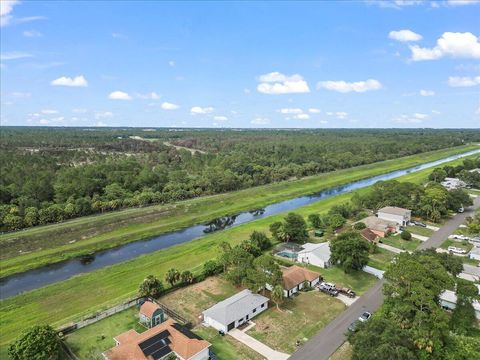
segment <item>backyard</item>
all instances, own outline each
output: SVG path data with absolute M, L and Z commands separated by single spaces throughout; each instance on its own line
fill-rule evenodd
M 375 268 L 382 270 L 387 270 L 388 267 L 392 260 L 396 254 L 390 251 L 381 248 L 377 248 L 376 252 L 374 254 L 370 254 L 369 259 L 368 265 Z
M 270 308 L 253 319 L 255 326 L 247 332 L 250 335 L 274 349 L 291 354 L 296 350 L 296 341 L 305 342 L 326 325 L 345 309 L 345 305 L 339 300 L 324 294 L 316 290 L 308 292 L 300 292 L 298 296 L 285 300 L 279 311 L 273 304 Z

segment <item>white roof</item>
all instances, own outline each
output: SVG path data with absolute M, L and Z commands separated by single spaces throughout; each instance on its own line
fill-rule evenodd
M 457 300 L 457 296 L 455 292 L 450 290 L 445 290 L 444 292 L 440 294 L 440 300 L 454 304 L 456 304 Z M 475 310 L 476 311 L 480 311 L 480 302 L 476 301 L 478 300 L 473 300 L 472 303 L 472 305 Z
M 411 210 L 398 207 L 387 206 L 378 210 L 378 212 L 386 213 L 391 214 L 404 216 L 405 215 L 409 215 L 411 212 Z
M 318 243 L 320 244 L 310 243 L 306 243 L 302 245 L 303 250 L 299 252 L 299 254 L 306 253 L 311 253 L 316 256 L 322 260 L 326 262 L 330 260 L 331 253 L 330 248 L 329 242 Z
M 204 317 L 209 317 L 226 326 L 232 322 L 240 319 L 251 313 L 253 309 L 257 308 L 262 304 L 268 302 L 268 298 L 261 295 L 252 293 L 250 290 L 246 289 L 216 304 L 203 312 Z

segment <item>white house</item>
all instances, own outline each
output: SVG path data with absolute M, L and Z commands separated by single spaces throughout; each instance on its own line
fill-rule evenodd
M 252 293 L 250 290 L 246 289 L 220 302 L 203 312 L 203 320 L 206 325 L 211 326 L 220 331 L 227 332 L 247 322 L 255 316 L 264 311 L 268 308 L 268 303 L 269 299 L 261 295 Z
M 289 297 L 296 293 L 305 287 L 306 284 L 312 288 L 320 282 L 320 274 L 305 268 L 294 265 L 289 267 L 282 270 L 282 276 L 284 291 L 284 297 Z M 269 290 L 272 290 L 272 286 L 270 284 L 266 284 L 266 288 Z
M 468 255 L 470 259 L 479 260 L 480 260 L 480 248 L 476 247 L 473 247 Z
M 445 290 L 444 292 L 440 294 L 440 304 L 443 308 L 452 310 L 455 309 L 457 300 L 457 296 L 455 292 L 450 290 Z M 475 315 L 478 320 L 480 320 L 480 304 L 477 300 L 473 300 L 472 305 L 475 311 Z
M 306 243 L 302 245 L 303 250 L 299 251 L 297 254 L 297 261 L 325 268 L 329 267 L 331 265 L 330 260 L 331 254 L 329 242 L 325 242 L 317 244 L 311 243 Z
M 382 208 L 378 210 L 377 215 L 378 218 L 387 221 L 391 221 L 396 223 L 401 226 L 406 226 L 410 222 L 411 218 L 411 210 L 398 207 L 387 206 Z
M 466 185 L 467 184 L 463 181 L 457 178 L 452 178 L 446 177 L 441 183 L 441 185 L 445 187 L 447 190 L 451 190 L 460 188 L 464 188 Z

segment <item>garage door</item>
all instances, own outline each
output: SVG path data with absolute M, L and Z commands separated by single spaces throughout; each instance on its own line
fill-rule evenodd
M 230 323 L 227 327 L 227 331 L 229 331 L 233 329 L 235 325 L 235 322 Z

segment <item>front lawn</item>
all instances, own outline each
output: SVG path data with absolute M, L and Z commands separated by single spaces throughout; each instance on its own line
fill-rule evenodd
M 227 335 L 223 336 L 219 335 L 218 331 L 212 328 L 208 328 L 203 326 L 198 326 L 192 330 L 201 337 L 212 344 L 211 349 L 220 360 L 228 360 L 232 359 L 239 360 L 263 360 L 262 356 L 236 340 L 232 337 Z
M 353 348 L 351 344 L 347 341 L 339 347 L 336 351 L 329 359 L 330 360 L 347 360 L 351 359 L 353 351 Z
M 66 343 L 76 355 L 80 359 L 93 359 L 102 358 L 101 353 L 115 346 L 114 337 L 133 328 L 140 333 L 146 330 L 138 321 L 138 314 L 139 308 L 135 306 L 87 326 L 76 331 L 66 337 Z
M 388 267 L 396 254 L 392 252 L 378 247 L 376 253 L 372 254 L 370 254 L 369 259 L 368 265 L 375 268 L 385 271 Z
M 467 253 L 472 249 L 473 245 L 467 241 L 463 240 L 457 240 L 459 241 L 452 239 L 448 239 L 442 243 L 441 248 L 446 249 L 448 249 L 449 246 L 453 246 L 459 248 L 461 248 L 467 251 Z
M 408 226 L 407 225 L 406 230 L 414 234 L 430 237 L 434 232 L 433 230 L 419 226 Z M 439 224 L 434 225 L 435 226 Z
M 387 238 L 382 239 L 382 243 L 395 247 L 402 250 L 413 251 L 417 248 L 421 241 L 412 237 L 412 239 L 408 241 L 402 239 L 399 234 L 396 235 L 387 237 Z
M 309 339 L 324 327 L 345 309 L 345 305 L 339 300 L 324 294 L 316 290 L 308 292 L 300 292 L 298 296 L 286 300 L 279 310 L 273 305 L 267 310 L 251 320 L 257 325 L 247 332 L 248 334 L 276 350 L 291 354 L 297 349 L 296 343 L 297 339 L 303 343 Z

